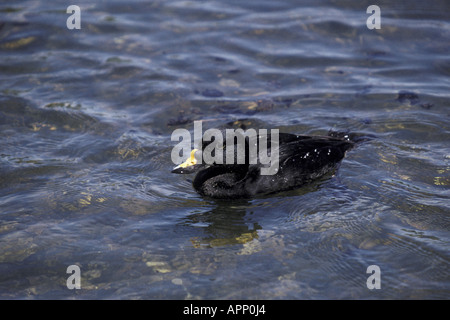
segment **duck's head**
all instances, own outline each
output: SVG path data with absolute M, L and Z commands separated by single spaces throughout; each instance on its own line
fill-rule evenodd
M 210 140 L 203 140 L 198 148 L 191 151 L 189 156 L 186 161 L 175 167 L 171 172 L 181 174 L 188 174 L 197 172 L 201 170 L 213 167 L 216 169 L 221 168 L 224 170 L 231 170 L 248 168 L 249 163 L 248 140 L 244 137 L 239 140 L 235 138 L 231 141 L 229 148 L 224 138 L 219 138 L 217 136 L 213 136 L 214 138 Z M 223 137 L 225 137 L 225 134 L 223 130 Z
M 173 168 L 172 173 L 183 174 L 187 174 L 194 173 L 205 167 L 205 164 L 201 163 L 200 165 L 199 160 L 201 157 L 201 152 L 197 149 L 193 149 L 190 154 L 190 157 L 184 162 L 177 166 Z

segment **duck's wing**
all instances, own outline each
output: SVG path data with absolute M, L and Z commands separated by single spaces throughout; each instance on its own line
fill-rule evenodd
M 353 142 L 340 138 L 328 136 L 317 136 L 299 135 L 284 133 L 280 133 L 278 145 L 271 144 L 270 138 L 267 145 L 267 150 L 260 150 L 264 146 L 258 141 L 258 153 L 250 153 L 250 164 L 256 164 L 257 169 L 268 165 L 263 165 L 264 161 L 261 161 L 261 153 L 266 154 L 272 161 L 276 161 L 275 152 L 278 153 L 277 159 L 280 167 L 287 164 L 299 167 L 309 164 L 307 168 L 313 168 L 330 163 L 336 163 L 342 160 L 346 150 L 350 149 L 353 145 Z
M 287 166 L 293 166 L 310 170 L 321 167 L 325 165 L 338 163 L 344 156 L 346 151 L 353 146 L 353 142 L 344 139 L 326 136 L 297 136 L 297 139 L 293 139 L 286 143 L 280 143 L 279 148 L 279 159 L 280 167 Z

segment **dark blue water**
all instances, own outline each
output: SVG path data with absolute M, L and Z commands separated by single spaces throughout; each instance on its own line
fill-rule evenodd
M 81 30 L 66 29 L 68 1 L 28 1 L 1 2 L 0 8 L 0 299 L 448 299 L 450 295 L 449 267 L 450 193 L 450 26 L 448 1 L 379 1 L 382 28 L 370 30 L 366 27 L 368 1 L 99 1 L 76 1 L 81 9 Z M 179 127 L 192 131 L 195 120 L 203 120 L 204 130 L 231 123 L 303 134 L 325 134 L 331 129 L 373 137 L 348 153 L 335 176 L 303 188 L 258 199 L 223 201 L 202 198 L 191 187 L 192 176 L 171 174 L 172 132 Z M 81 289 L 67 289 L 67 269 L 72 264 L 80 267 Z M 367 287 L 369 265 L 380 267 L 381 289 Z

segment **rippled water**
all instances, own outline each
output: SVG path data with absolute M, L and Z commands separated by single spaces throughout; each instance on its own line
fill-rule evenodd
M 380 1 L 381 29 L 369 30 L 366 25 L 368 1 L 123 1 L 75 1 L 81 7 L 81 30 L 66 29 L 68 1 L 28 1 L 0 3 L 0 299 L 94 298 L 101 299 L 335 299 L 407 298 L 446 299 L 450 297 L 449 246 L 450 124 L 450 30 L 448 1 Z M 204 130 L 237 121 L 256 128 L 277 128 L 286 133 L 326 134 L 329 129 L 348 131 L 373 137 L 348 153 L 335 177 L 301 189 L 251 200 L 221 201 L 201 198 L 191 187 L 192 176 L 171 174 L 171 132 L 177 128 L 193 129 L 193 120 L 204 120 Z M 66 288 L 67 267 L 76 264 L 81 269 L 81 290 Z M 373 264 L 381 269 L 381 289 L 368 290 L 366 269 Z

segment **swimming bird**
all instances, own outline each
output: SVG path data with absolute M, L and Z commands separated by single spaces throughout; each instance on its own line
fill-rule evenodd
M 271 144 L 268 145 L 268 153 L 278 152 L 278 169 L 276 173 L 271 175 L 261 175 L 261 169 L 268 166 L 251 160 L 249 149 L 249 140 L 245 138 L 245 159 L 244 163 L 221 164 L 217 163 L 207 164 L 199 161 L 203 151 L 212 141 L 203 141 L 199 149 L 192 150 L 188 159 L 183 163 L 173 169 L 172 173 L 186 174 L 197 173 L 193 181 L 193 187 L 200 195 L 212 198 L 230 199 L 243 198 L 249 198 L 259 195 L 271 194 L 297 188 L 312 182 L 334 171 L 345 155 L 346 151 L 352 148 L 354 144 L 347 135 L 333 132 L 329 132 L 328 136 L 320 136 L 300 135 L 285 133 L 279 133 L 279 141 L 275 150 L 271 148 Z M 236 160 L 238 148 L 233 146 Z M 221 148 L 226 150 L 227 146 L 224 144 Z

